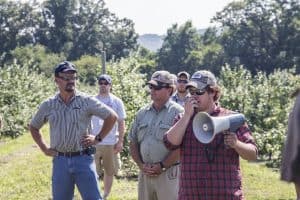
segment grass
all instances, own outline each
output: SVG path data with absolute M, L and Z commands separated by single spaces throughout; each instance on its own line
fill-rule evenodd
M 0 199 L 11 200 L 26 200 L 30 199 L 49 200 L 51 199 L 51 158 L 44 155 L 37 147 L 31 138 L 30 134 L 26 133 L 25 135 L 13 140 L 0 141 Z M 243 189 L 245 193 L 246 199 L 253 200 L 284 200 L 295 199 L 295 192 L 292 184 L 288 184 L 279 180 L 279 172 L 268 168 L 266 168 L 263 164 L 241 161 L 243 177 Z M 112 191 L 109 200 L 133 200 L 137 199 L 137 179 L 128 179 L 123 177 L 114 180 Z M 75 200 L 81 200 L 80 196 L 76 190 L 75 193 Z M 43 138 L 47 138 L 46 134 Z

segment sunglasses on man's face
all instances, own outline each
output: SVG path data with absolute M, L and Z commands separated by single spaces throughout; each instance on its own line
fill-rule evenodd
M 72 77 L 60 76 L 56 76 L 62 80 L 67 81 L 65 82 L 77 80 L 79 78 L 75 76 L 76 77 Z
M 99 82 L 99 85 L 108 85 L 109 83 L 105 81 L 106 82 Z
M 163 88 L 170 88 L 166 86 L 164 86 L 158 85 L 158 86 L 150 84 L 148 86 L 150 90 L 154 89 L 155 90 L 161 90 Z
M 190 96 L 191 95 L 195 95 L 200 96 L 204 94 L 205 94 L 206 90 L 197 90 L 189 89 Z
M 181 83 L 186 84 L 189 82 L 186 80 L 179 79 L 178 78 L 177 83 Z

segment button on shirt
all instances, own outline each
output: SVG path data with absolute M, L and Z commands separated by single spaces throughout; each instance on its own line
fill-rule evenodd
M 91 118 L 93 114 L 103 119 L 107 118 L 111 114 L 111 109 L 93 97 L 92 97 L 80 92 L 76 92 L 75 96 L 71 100 L 69 104 L 65 104 L 64 102 L 58 94 L 51 98 L 43 102 L 40 106 L 37 112 L 32 119 L 30 123 L 33 127 L 39 129 L 47 122 L 49 122 L 50 128 L 50 147 L 58 151 L 63 152 L 72 152 L 79 151 L 83 149 L 80 141 L 83 135 L 91 133 Z
M 159 162 L 165 158 L 169 151 L 163 143 L 163 136 L 170 128 L 174 123 L 175 116 L 183 112 L 183 108 L 176 103 L 169 100 L 160 111 L 156 111 L 152 105 L 152 104 L 145 107 L 140 110 L 137 114 L 130 131 L 128 135 L 128 139 L 133 142 L 139 144 L 140 154 L 144 163 L 154 163 Z

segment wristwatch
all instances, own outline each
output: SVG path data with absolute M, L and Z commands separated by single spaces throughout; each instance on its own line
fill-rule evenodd
M 96 135 L 95 140 L 97 140 L 99 142 L 103 141 L 101 140 L 103 139 L 99 136 L 101 135 L 100 134 Z
M 160 164 L 160 166 L 162 170 L 162 171 L 166 171 L 166 167 L 164 166 L 162 161 L 158 163 Z

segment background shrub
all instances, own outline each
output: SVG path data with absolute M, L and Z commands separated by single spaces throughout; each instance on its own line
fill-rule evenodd
M 32 68 L 27 65 L 21 66 L 17 64 L 13 64 L 9 65 L 6 65 L 1 69 L 0 74 L 0 112 L 3 118 L 3 127 L 0 131 L 0 137 L 7 136 L 16 137 L 24 132 L 31 115 L 33 112 L 45 97 L 48 96 L 54 92 L 54 83 L 50 79 L 46 77 L 42 74 L 39 74 Z
M 249 70 L 247 70 L 242 67 L 232 69 L 228 66 L 225 66 L 220 73 L 220 82 L 223 88 L 221 100 L 222 105 L 231 109 L 242 112 L 246 117 L 258 145 L 260 159 L 267 160 L 268 165 L 275 167 L 279 167 L 282 147 L 284 142 L 287 125 L 288 114 L 295 99 L 289 97 L 299 84 L 300 82 L 299 76 L 293 75 L 293 71 L 284 70 L 280 71 L 275 71 L 271 74 L 267 76 L 265 73 L 259 72 L 255 75 L 252 76 Z

